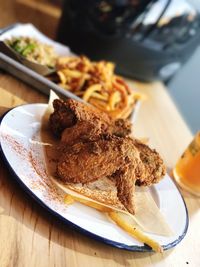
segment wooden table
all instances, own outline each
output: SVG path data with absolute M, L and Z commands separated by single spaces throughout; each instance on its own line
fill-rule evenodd
M 129 252 L 117 249 L 93 240 L 77 232 L 70 229 L 42 208 L 24 192 L 14 180 L 5 165 L 1 159 L 0 166 L 0 267 L 49 267 L 53 266 L 64 267 L 71 267 L 78 266 L 85 267 L 89 266 L 94 267 L 131 266 L 136 267 L 156 266 L 175 267 L 189 266 L 196 267 L 200 266 L 200 233 L 199 229 L 200 223 L 200 199 L 183 192 L 184 197 L 189 211 L 190 221 L 189 229 L 185 238 L 176 248 L 166 251 L 162 254 L 150 253 L 139 253 Z M 147 99 L 143 104 L 138 114 L 137 120 L 134 126 L 134 132 L 137 137 L 149 137 L 152 145 L 159 150 L 169 168 L 173 167 L 176 161 L 184 149 L 191 140 L 193 136 L 184 122 L 164 87 L 161 83 L 144 84 L 136 83 L 129 81 L 133 87 L 135 86 L 139 88 L 147 95 Z M 1 113 L 7 107 L 12 107 L 25 102 L 31 103 L 47 101 L 47 97 L 8 75 L 0 73 L 0 101 Z

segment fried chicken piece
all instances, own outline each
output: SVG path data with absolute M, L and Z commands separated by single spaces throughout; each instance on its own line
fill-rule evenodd
M 68 128 L 75 126 L 79 129 L 77 132 L 80 132 L 80 136 L 82 133 L 85 137 L 85 139 L 87 135 L 89 140 L 91 136 L 102 134 L 113 134 L 117 136 L 127 136 L 131 131 L 131 124 L 128 120 L 120 119 L 114 120 L 108 115 L 91 106 L 79 102 L 72 99 L 68 99 L 64 102 L 63 100 L 57 99 L 53 101 L 54 112 L 50 115 L 49 124 L 52 131 L 55 136 L 60 137 L 63 131 Z M 68 137 L 64 138 L 66 141 Z M 91 133 L 91 128 L 93 129 Z
M 91 182 L 100 178 L 110 176 L 123 165 L 128 165 L 132 164 L 136 165 L 135 161 L 139 164 L 140 160 L 138 151 L 129 137 L 125 138 L 121 138 L 114 136 L 102 136 L 99 140 L 95 141 L 89 141 L 85 143 L 81 142 L 77 143 L 72 146 L 66 146 L 64 142 L 62 148 L 62 153 L 60 159 L 58 163 L 58 173 L 62 180 L 67 182 L 78 183 L 86 183 Z
M 81 141 L 83 142 L 90 141 L 94 141 L 99 139 L 99 137 L 101 134 L 102 133 L 100 125 L 97 124 L 95 125 L 91 122 L 80 121 L 73 126 L 69 128 L 66 128 L 62 133 L 61 137 L 61 141 L 66 145 L 70 146 L 77 143 Z
M 134 196 L 135 186 L 135 182 L 137 178 L 136 173 L 137 173 L 136 169 L 140 169 L 141 172 L 143 170 L 143 166 L 140 162 L 139 166 L 132 165 L 125 165 L 123 166 L 118 170 L 116 172 L 113 176 L 115 177 L 117 190 L 118 192 L 117 194 L 119 199 L 121 202 L 131 214 L 135 214 L 135 205 Z
M 135 139 L 134 144 L 138 150 L 140 155 L 141 160 L 144 165 L 145 169 L 141 176 L 140 176 L 138 180 L 137 178 L 136 185 L 143 186 L 148 186 L 155 183 L 158 183 L 161 179 L 166 173 L 166 168 L 163 161 L 158 153 L 155 149 L 152 149 L 145 144 Z
M 88 183 L 102 178 L 111 176 L 115 178 L 118 194 L 118 198 L 130 213 L 134 214 L 134 201 L 133 201 L 135 182 L 137 179 L 136 174 L 144 172 L 144 166 L 140 159 L 138 150 L 134 145 L 133 141 L 130 137 L 122 138 L 115 136 L 103 136 L 98 141 L 90 141 L 85 143 L 81 142 L 77 143 L 70 147 L 63 146 L 62 151 L 62 156 L 61 156 L 57 166 L 57 172 L 60 179 L 66 183 Z
M 100 138 L 101 135 L 109 134 L 123 138 L 129 134 L 131 130 L 131 124 L 126 120 L 120 119 L 115 121 L 106 114 L 92 107 L 71 99 L 64 101 L 56 99 L 53 104 L 54 108 L 54 112 L 51 114 L 49 122 L 52 131 L 56 136 L 60 136 L 63 143 L 70 146 L 79 142 L 96 141 Z M 157 152 L 146 145 L 137 140 L 134 140 L 135 145 L 140 153 L 140 157 L 145 167 L 145 171 L 139 175 L 137 175 L 138 178 L 136 182 L 137 185 L 150 185 L 153 183 L 157 183 L 164 175 L 166 171 L 163 161 Z
M 121 119 L 117 120 L 113 120 L 106 114 L 92 107 L 71 99 L 65 101 L 59 100 L 53 100 L 54 112 L 50 115 L 49 124 L 54 135 L 61 138 L 60 151 L 61 155 L 57 167 L 57 173 L 59 178 L 65 183 L 80 183 L 85 184 L 107 177 L 115 181 L 118 197 L 121 202 L 130 213 L 134 214 L 134 191 L 135 185 L 150 185 L 159 181 L 165 174 L 165 169 L 163 161 L 157 152 L 139 141 L 128 136 L 131 131 L 131 124 L 126 120 Z

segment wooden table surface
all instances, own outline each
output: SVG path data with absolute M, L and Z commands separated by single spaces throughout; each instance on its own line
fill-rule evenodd
M 0 267 L 44 267 L 48 266 L 69 267 L 79 266 L 84 267 L 89 266 L 101 267 L 124 266 L 142 267 L 151 266 L 177 267 L 188 266 L 196 267 L 200 266 L 200 233 L 199 229 L 200 223 L 200 199 L 182 191 L 185 200 L 188 208 L 190 220 L 189 229 L 187 234 L 183 241 L 176 247 L 161 254 L 155 253 L 138 253 L 125 251 L 117 249 L 93 240 L 69 228 L 50 214 L 27 195 L 14 180 L 1 158 L 0 165 Z M 136 86 L 138 88 L 147 95 L 147 99 L 143 104 L 139 112 L 134 128 L 134 132 L 137 137 L 149 137 L 152 145 L 160 152 L 169 168 L 173 167 L 176 161 L 192 138 L 192 134 L 186 125 L 169 96 L 166 89 L 161 83 L 142 84 L 129 81 L 132 87 Z M 24 103 L 47 102 L 47 97 L 36 91 L 5 73 L 0 73 L 0 112 L 2 113 L 6 109 Z

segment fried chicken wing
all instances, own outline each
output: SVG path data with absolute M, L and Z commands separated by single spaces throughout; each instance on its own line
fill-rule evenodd
M 114 181 L 117 189 L 117 195 L 119 199 L 124 206 L 130 213 L 134 214 L 134 191 L 135 185 L 150 185 L 159 181 L 165 175 L 165 169 L 163 161 L 157 152 L 139 141 L 129 136 L 131 132 L 131 124 L 126 120 L 121 119 L 117 120 L 113 120 L 106 114 L 92 107 L 71 99 L 64 101 L 56 99 L 53 104 L 54 110 L 49 119 L 49 124 L 53 134 L 62 140 L 59 147 L 60 153 L 60 157 L 57 166 L 57 176 L 65 183 L 75 183 L 88 184 L 105 177 Z
M 81 183 L 87 183 L 101 178 L 102 177 L 110 176 L 114 173 L 124 165 L 128 166 L 133 164 L 135 168 L 139 167 L 142 169 L 143 165 L 140 159 L 139 153 L 137 149 L 132 141 L 129 137 L 123 139 L 115 136 L 102 136 L 99 140 L 95 141 L 90 141 L 85 143 L 81 142 L 77 143 L 72 146 L 65 146 L 64 142 L 62 148 L 62 153 L 60 159 L 58 163 L 58 173 L 61 178 L 66 182 Z
M 117 190 L 118 192 L 118 197 L 121 202 L 131 214 L 134 214 L 135 212 L 135 204 L 134 199 L 135 183 L 136 179 L 137 179 L 135 170 L 139 168 L 142 170 L 143 168 L 142 164 L 140 162 L 140 167 L 135 165 L 123 165 L 119 170 L 118 169 L 114 175 L 115 177 Z
M 137 178 L 136 185 L 142 186 L 140 185 L 147 186 L 148 186 L 155 183 L 158 183 L 163 176 L 165 175 L 166 171 L 166 169 L 163 161 L 158 153 L 155 149 L 152 149 L 145 144 L 136 139 L 135 138 L 134 143 L 139 152 L 140 156 L 140 158 L 145 167 L 145 171 L 142 174 L 138 180 Z
M 66 100 L 65 102 L 59 99 L 55 99 L 53 103 L 54 111 L 50 116 L 49 122 L 51 130 L 55 136 L 60 137 L 64 129 L 70 128 L 74 126 L 79 127 L 78 131 L 86 136 L 86 132 L 88 135 L 88 137 L 95 136 L 95 130 L 97 135 L 102 133 L 106 133 L 113 134 L 117 136 L 125 136 L 131 133 L 131 125 L 129 121 L 121 119 L 114 120 L 105 113 L 100 111 L 93 107 L 71 99 Z M 91 125 L 93 128 L 92 134 L 90 134 L 91 130 Z M 86 128 L 88 124 L 88 129 Z
M 70 147 L 66 146 L 62 147 L 62 155 L 58 163 L 57 172 L 62 181 L 66 183 L 88 183 L 102 178 L 111 176 L 115 178 L 119 200 L 122 202 L 129 212 L 134 213 L 133 199 L 135 183 L 137 178 L 137 173 L 142 172 L 144 167 L 140 159 L 139 153 L 130 137 L 122 138 L 115 136 L 103 136 L 97 141 L 92 141 L 85 143 L 81 142 L 77 143 Z

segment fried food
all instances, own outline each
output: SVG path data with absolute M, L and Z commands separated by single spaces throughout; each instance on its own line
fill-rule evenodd
M 59 99 L 55 99 L 53 103 L 54 111 L 50 116 L 49 123 L 50 121 L 50 127 L 52 131 L 55 136 L 60 137 L 62 133 L 62 138 L 69 141 L 70 137 L 68 136 L 76 137 L 76 139 L 81 138 L 83 139 L 87 137 L 89 139 L 93 137 L 102 133 L 104 134 L 107 133 L 113 134 L 117 136 L 125 136 L 131 133 L 131 123 L 127 120 L 119 119 L 113 120 L 108 114 L 104 113 L 93 107 L 76 101 L 72 99 L 65 100 L 65 102 Z M 66 128 L 65 134 L 63 132 Z
M 127 232 L 141 242 L 150 246 L 155 251 L 160 253 L 163 252 L 163 249 L 161 245 L 157 242 L 143 233 L 141 230 L 137 229 L 137 227 L 133 227 L 129 222 L 125 214 L 114 211 L 110 212 L 109 211 L 108 215 L 116 224 Z
M 128 118 L 133 110 L 137 102 L 143 98 L 143 95 L 132 90 L 129 87 L 122 77 L 118 76 L 114 74 L 115 65 L 113 63 L 104 61 L 94 62 L 90 61 L 87 57 L 83 56 L 78 57 L 62 57 L 58 59 L 56 64 L 57 72 L 59 80 L 59 85 L 63 88 L 72 92 L 83 99 L 102 111 L 108 114 L 114 118 Z
M 58 100 L 54 100 L 54 112 L 50 115 L 49 123 L 53 134 L 61 138 L 60 147 L 60 157 L 57 166 L 57 176 L 65 183 L 80 184 L 89 184 L 94 181 L 100 180 L 106 177 L 115 182 L 117 190 L 117 195 L 120 201 L 123 205 L 130 213 L 134 214 L 135 210 L 134 203 L 134 192 L 135 184 L 140 185 L 150 185 L 160 180 L 165 175 L 165 168 L 162 160 L 157 152 L 137 140 L 130 137 L 131 127 L 129 122 L 122 119 L 118 120 L 114 120 L 108 115 L 90 106 L 88 106 L 71 99 L 64 101 Z
M 145 170 L 140 177 L 136 182 L 136 185 L 143 186 L 150 186 L 151 184 L 158 183 L 163 176 L 164 176 L 166 172 L 166 167 L 165 169 L 164 163 L 157 151 L 155 149 L 151 149 L 150 147 L 136 139 L 135 138 L 134 143 L 140 154 L 140 158 L 142 162 L 145 167 Z
M 52 110 L 52 105 L 49 106 L 50 118 L 47 110 L 49 125 L 53 135 L 57 137 L 53 146 L 46 147 L 46 153 L 49 158 L 50 168 L 48 168 L 52 180 L 55 185 L 66 194 L 65 202 L 69 205 L 76 201 L 105 213 L 120 227 L 139 241 L 149 245 L 157 252 L 162 252 L 163 250 L 159 243 L 147 236 L 142 230 L 153 233 L 171 235 L 171 232 L 158 208 L 149 194 L 141 189 L 135 192 L 135 185 L 149 185 L 159 181 L 165 173 L 165 168 L 162 160 L 157 152 L 153 150 L 137 139 L 130 137 L 131 129 L 130 121 L 122 119 L 114 120 L 108 115 L 82 103 L 69 99 L 64 102 L 60 100 L 54 100 L 54 113 Z
M 118 193 L 118 198 L 130 213 L 134 213 L 134 203 L 133 199 L 135 182 L 137 178 L 136 174 L 143 171 L 143 165 L 140 159 L 138 151 L 134 145 L 132 139 L 128 137 L 122 138 L 115 136 L 107 136 L 109 135 L 100 137 L 97 141 L 79 142 L 70 147 L 64 143 L 62 145 L 62 154 L 57 166 L 57 173 L 64 183 L 83 183 L 81 184 L 89 183 L 102 178 L 103 177 L 110 177 L 115 178 L 116 185 Z

